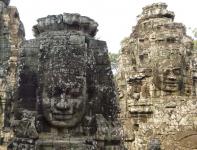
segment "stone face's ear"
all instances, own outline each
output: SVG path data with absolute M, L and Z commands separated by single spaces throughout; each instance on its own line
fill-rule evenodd
M 92 63 L 88 65 L 94 65 L 94 68 L 88 67 L 88 70 L 87 75 L 91 77 L 92 83 L 90 84 L 94 84 L 94 88 L 97 94 L 95 95 L 96 99 L 98 99 L 96 103 L 102 107 L 99 107 L 95 106 L 95 112 L 105 115 L 103 116 L 109 119 L 112 119 L 117 117 L 117 113 L 118 111 L 116 97 L 115 89 L 115 85 L 113 81 L 113 76 L 110 64 L 110 60 L 109 59 L 107 45 L 105 41 L 96 40 L 91 38 L 88 42 L 88 56 L 95 58 L 89 63 Z M 89 55 L 94 55 L 92 56 Z
M 37 41 L 35 40 L 31 40 L 33 41 L 29 41 L 23 42 L 23 44 L 21 48 L 21 53 L 19 58 L 18 73 L 18 91 L 18 98 L 17 103 L 19 103 L 20 107 L 25 109 L 34 111 L 36 110 L 37 96 L 36 96 L 38 88 L 38 64 L 38 58 L 39 46 Z
M 33 146 L 33 143 L 28 143 L 29 140 L 25 141 L 20 141 L 20 138 L 33 139 L 37 139 L 38 135 L 36 127 L 36 108 L 37 100 L 38 78 L 37 70 L 38 66 L 38 43 L 34 40 L 30 41 L 28 41 L 24 42 L 21 48 L 21 54 L 20 54 L 18 59 L 17 78 L 17 82 L 16 93 L 13 102 L 15 107 L 13 109 L 14 115 L 12 116 L 13 118 L 11 122 L 11 125 L 14 129 L 14 133 L 16 138 L 13 143 L 12 143 L 8 146 L 12 146 L 12 144 L 16 144 L 20 147 L 19 145 L 21 144 L 28 147 L 29 145 Z

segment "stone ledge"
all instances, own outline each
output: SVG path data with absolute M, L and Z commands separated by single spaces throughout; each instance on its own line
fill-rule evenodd
M 173 21 L 175 16 L 174 12 L 170 11 L 167 10 L 167 4 L 165 3 L 153 3 L 155 4 L 149 5 L 143 8 L 143 10 L 142 15 L 139 16 L 139 20 L 144 20 L 152 18 L 163 18 L 161 17 L 171 18 Z

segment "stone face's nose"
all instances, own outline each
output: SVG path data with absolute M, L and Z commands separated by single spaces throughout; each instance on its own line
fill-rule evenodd
M 68 101 L 65 96 L 65 94 L 61 94 L 60 99 L 60 101 L 56 104 L 56 108 L 60 110 L 68 110 L 70 107 Z
M 169 73 L 167 76 L 168 79 L 171 80 L 176 80 L 176 76 L 175 75 L 172 71 L 171 69 Z

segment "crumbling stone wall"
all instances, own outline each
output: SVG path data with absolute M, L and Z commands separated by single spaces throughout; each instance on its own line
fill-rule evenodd
M 117 118 L 118 107 L 112 73 L 108 56 L 108 52 L 106 42 L 95 39 L 98 24 L 93 20 L 87 17 L 76 14 L 71 14 L 66 13 L 59 15 L 48 16 L 37 20 L 38 24 L 33 27 L 36 38 L 32 40 L 26 41 L 22 44 L 18 70 L 18 84 L 14 100 L 13 109 L 14 115 L 11 124 L 14 130 L 14 136 L 13 141 L 9 144 L 8 149 L 26 149 L 30 150 L 39 149 L 52 149 L 56 150 L 65 149 L 75 149 L 79 150 L 98 149 L 124 149 L 122 143 L 121 128 Z
M 121 55 L 119 59 L 119 70 L 116 78 L 118 86 L 121 110 L 120 117 L 124 127 L 125 140 L 125 144 L 128 149 L 179 149 L 184 150 L 197 148 L 196 137 L 197 133 L 196 114 L 196 85 L 195 74 L 196 70 L 195 61 L 195 53 L 192 48 L 192 39 L 186 35 L 186 30 L 183 24 L 174 22 L 174 13 L 167 10 L 167 5 L 164 3 L 156 3 L 145 7 L 144 6 L 142 14 L 138 16 L 138 22 L 130 36 L 123 41 Z

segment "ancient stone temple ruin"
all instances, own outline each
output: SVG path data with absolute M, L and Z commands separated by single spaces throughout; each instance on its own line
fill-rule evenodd
M 121 53 L 119 60 L 119 69 L 116 78 L 118 86 L 120 101 L 121 112 L 119 116 L 123 124 L 125 137 L 125 146 L 130 150 L 157 150 L 161 149 L 170 150 L 186 150 L 197 149 L 197 118 L 196 111 L 197 105 L 196 66 L 195 51 L 193 51 L 192 39 L 186 35 L 186 30 L 183 24 L 174 22 L 174 13 L 167 10 L 167 5 L 164 3 L 156 3 L 145 7 L 144 6 L 142 14 L 138 16 L 138 21 L 130 36 L 123 41 Z
M 118 109 L 114 84 L 112 78 L 112 73 L 108 56 L 106 42 L 95 39 L 98 24 L 93 20 L 87 17 L 76 14 L 72 14 L 64 13 L 64 14 L 48 16 L 37 20 L 38 24 L 33 27 L 34 33 L 36 38 L 32 40 L 24 41 L 22 45 L 18 65 L 17 81 L 18 85 L 13 99 L 11 121 L 11 126 L 14 132 L 14 137 L 8 147 L 9 150 L 35 150 L 33 149 L 42 150 L 99 150 L 103 149 L 110 150 L 122 150 L 121 137 L 121 130 L 120 125 L 117 120 L 117 115 Z
M 25 40 L 24 28 L 16 8 L 9 5 L 10 0 L 0 0 L 0 119 L 0 150 L 99 150 L 186 150 L 197 149 L 197 57 L 197 53 L 193 49 L 193 40 L 187 35 L 184 24 L 174 22 L 175 13 L 168 11 L 166 3 L 156 3 L 143 8 L 142 14 L 138 16 L 138 21 L 130 36 L 124 39 L 119 60 L 119 68 L 116 77 L 119 98 L 118 102 L 110 64 L 106 42 L 96 39 L 98 23 L 92 19 L 78 14 L 72 14 L 66 13 L 58 15 L 51 15 L 37 20 L 37 24 L 33 28 L 35 39 Z
M 0 29 L 0 144 L 7 143 L 12 136 L 12 131 L 8 128 L 9 126 L 10 114 L 9 116 L 10 108 L 10 101 L 13 94 L 12 94 L 16 84 L 16 68 L 17 60 L 19 52 L 19 47 L 20 43 L 24 40 L 24 30 L 22 22 L 20 21 L 19 14 L 16 8 L 17 7 L 9 6 L 9 4 L 10 0 L 0 0 L 0 18 L 1 22 Z M 0 146 L 0 150 L 4 148 Z

